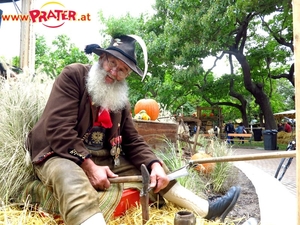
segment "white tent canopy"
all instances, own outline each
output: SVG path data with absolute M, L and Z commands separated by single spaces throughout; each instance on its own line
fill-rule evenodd
M 286 117 L 290 119 L 295 119 L 296 111 L 297 110 L 287 110 L 289 111 L 278 112 L 280 113 L 275 113 L 274 116 L 276 119 L 284 119 L 282 118 Z
M 279 115 L 286 114 L 295 114 L 296 112 L 296 110 L 290 110 L 286 111 L 273 114 L 275 115 Z

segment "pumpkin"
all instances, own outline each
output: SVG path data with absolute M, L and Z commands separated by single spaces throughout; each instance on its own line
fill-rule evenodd
M 215 163 L 202 163 L 204 164 L 199 164 L 194 167 L 194 169 L 204 174 L 209 174 L 213 171 L 215 167 Z M 194 154 L 191 158 L 191 160 L 195 160 L 207 158 L 211 158 L 211 156 L 205 153 L 202 153 L 201 152 Z
M 210 117 L 213 117 L 214 115 L 214 113 L 210 113 Z
M 156 120 L 158 117 L 160 111 L 159 108 L 159 104 L 153 99 L 140 99 L 135 105 L 134 109 L 134 113 L 137 114 L 141 111 L 144 110 L 145 110 L 148 116 L 150 116 L 151 121 L 152 120 Z

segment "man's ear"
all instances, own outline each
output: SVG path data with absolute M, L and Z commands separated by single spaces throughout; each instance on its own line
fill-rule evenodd
M 98 62 L 100 63 L 101 67 L 102 65 L 105 60 L 105 53 L 102 53 L 99 57 Z
M 105 57 L 105 53 L 103 53 L 99 56 L 99 60 L 101 60 Z

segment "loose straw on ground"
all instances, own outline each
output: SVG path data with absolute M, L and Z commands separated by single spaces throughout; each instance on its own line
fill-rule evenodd
M 55 216 L 44 212 L 40 210 L 32 210 L 30 206 L 25 206 L 21 207 L 17 205 L 13 205 L 9 206 L 4 206 L 0 207 L 0 224 L 8 225 L 17 225 L 21 224 L 32 225 L 64 225 L 61 217 Z M 171 203 L 167 203 L 164 207 L 158 208 L 155 206 L 150 207 L 150 216 L 149 220 L 145 225 L 174 225 L 174 220 L 175 214 L 179 211 L 183 210 L 186 211 L 186 209 L 180 208 Z M 124 216 L 113 218 L 108 222 L 108 225 L 129 225 L 133 224 L 135 225 L 142 224 L 142 210 L 140 206 L 132 208 L 128 210 Z M 208 221 L 204 219 L 197 215 L 195 215 L 197 220 L 196 225 L 230 225 L 239 224 L 244 218 L 237 219 L 231 220 L 229 217 L 225 219 L 225 222 L 223 223 L 216 221 Z

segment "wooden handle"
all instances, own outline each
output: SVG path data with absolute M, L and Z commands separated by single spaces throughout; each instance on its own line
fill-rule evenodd
M 137 182 L 142 182 L 142 176 L 138 175 L 134 176 L 126 176 L 113 178 L 109 178 L 109 181 L 112 183 L 122 183 Z
M 207 158 L 195 160 L 190 160 L 189 163 L 190 165 L 194 164 L 198 164 L 216 162 L 221 162 L 240 161 L 258 160 L 262 159 L 281 158 L 287 158 L 296 157 L 296 151 L 283 151 L 285 152 L 267 153 L 252 154 L 242 155 L 229 156 L 217 157 Z
M 146 224 L 149 219 L 149 193 L 147 192 L 144 196 L 140 196 L 140 201 L 142 209 L 142 223 L 143 225 Z

